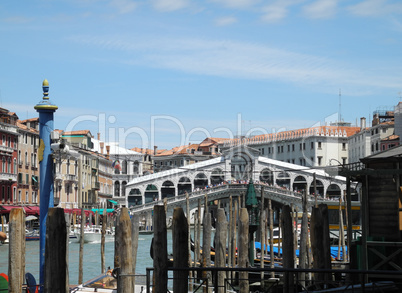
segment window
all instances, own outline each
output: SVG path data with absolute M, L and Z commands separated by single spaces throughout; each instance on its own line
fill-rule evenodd
M 286 146 L 288 147 L 288 150 L 286 151 L 290 152 L 290 145 Z
M 346 160 L 348 159 L 344 157 L 342 159 L 342 164 L 344 165 L 348 162 Z
M 277 152 L 280 153 L 280 146 L 278 146 L 277 149 L 278 149 Z
M 307 149 L 306 148 L 306 144 L 304 142 L 303 144 L 303 150 Z
M 301 151 L 302 149 L 302 143 L 300 143 L 299 148 Z
M 5 171 L 6 167 L 6 161 L 5 157 L 2 157 L 2 173 L 6 173 L 6 169 Z
M 11 148 L 11 138 L 9 135 L 7 141 L 7 146 Z
M 342 143 L 342 150 L 345 151 L 346 149 L 346 143 Z
M 6 146 L 6 137 L 4 134 L 2 137 L 2 145 L 5 146 Z
M 318 149 L 321 149 L 322 147 L 322 143 L 320 142 L 318 142 Z
M 314 142 L 311 142 L 311 149 L 314 149 Z
M 283 154 L 283 144 L 281 147 L 281 151 Z
M 318 161 L 318 166 L 321 166 L 322 164 L 322 157 L 320 156 L 317 157 Z
M 12 173 L 11 166 L 11 158 L 8 158 L 8 165 L 7 172 L 11 174 Z
M 29 165 L 28 158 L 28 154 L 29 153 L 25 152 L 25 163 L 27 167 Z
M 18 200 L 16 201 L 21 202 L 22 201 L 21 194 L 21 190 L 19 190 L 18 193 Z
M 263 152 L 261 152 L 262 154 L 263 155 L 264 155 L 264 151 L 265 149 L 263 147 L 261 151 Z
M 22 163 L 21 156 L 21 152 L 19 149 L 18 154 L 18 163 L 21 164 Z
M 295 150 L 295 146 L 296 145 L 292 144 L 292 152 L 296 151 Z
M 26 182 L 25 180 L 26 184 L 29 184 L 29 174 L 25 174 L 26 176 Z

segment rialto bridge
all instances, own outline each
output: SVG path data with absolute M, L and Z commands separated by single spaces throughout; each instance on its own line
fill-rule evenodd
M 245 191 L 245 185 L 251 178 L 255 184 L 262 183 L 266 188 L 265 192 L 280 195 L 276 200 L 280 202 L 280 198 L 291 201 L 292 198 L 297 197 L 300 203 L 300 193 L 307 189 L 307 193 L 311 195 L 316 194 L 319 198 L 332 199 L 337 199 L 346 192 L 346 178 L 339 176 L 331 176 L 321 168 L 314 169 L 275 160 L 260 156 L 258 151 L 246 146 L 239 146 L 225 151 L 222 156 L 190 165 L 135 178 L 125 186 L 124 196 L 113 199 L 135 210 L 150 206 L 161 201 L 166 198 L 170 202 L 183 197 L 186 193 L 193 196 L 220 190 L 233 191 L 236 184 L 242 185 Z

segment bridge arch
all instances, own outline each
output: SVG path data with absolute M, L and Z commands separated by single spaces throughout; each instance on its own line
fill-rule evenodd
M 176 194 L 176 189 L 172 181 L 168 180 L 167 180 L 162 183 L 161 192 L 161 198 L 163 199 L 167 197 L 167 198 L 174 197 Z
M 270 185 L 273 185 L 274 181 L 274 177 L 273 173 L 270 169 L 266 168 L 265 168 L 260 172 L 259 181 L 262 182 L 263 182 Z
M 284 171 L 282 171 L 278 173 L 276 180 L 276 184 L 280 186 L 285 188 L 290 189 L 291 181 L 291 177 L 289 173 Z
M 181 177 L 178 182 L 177 187 L 177 191 L 178 195 L 184 195 L 187 191 L 187 193 L 191 193 L 193 189 L 192 186 L 191 180 L 187 177 Z
M 294 180 L 292 185 L 293 191 L 299 192 L 303 192 L 306 188 L 307 184 L 307 181 L 305 177 L 301 175 L 298 175 Z
M 342 193 L 341 187 L 337 184 L 335 183 L 333 183 L 329 185 L 326 192 L 328 198 L 337 198 L 341 197 Z
M 134 188 L 130 189 L 127 199 L 128 201 L 128 206 L 130 207 L 138 205 L 142 205 L 143 201 L 143 199 L 141 191 L 139 188 Z
M 205 188 L 208 184 L 208 179 L 205 173 L 200 172 L 199 174 L 198 172 L 194 178 L 194 189 L 200 188 L 201 189 Z
M 156 185 L 152 184 L 148 184 L 145 190 L 144 195 L 144 203 L 148 203 L 154 201 L 159 200 L 159 191 Z
M 317 195 L 323 196 L 324 194 L 324 185 L 322 181 L 317 179 L 316 180 L 316 191 Z M 309 190 L 309 194 L 313 195 L 314 193 L 314 179 L 311 183 Z
M 221 184 L 224 180 L 224 174 L 221 168 L 216 168 L 212 170 L 210 178 L 211 185 L 213 186 Z

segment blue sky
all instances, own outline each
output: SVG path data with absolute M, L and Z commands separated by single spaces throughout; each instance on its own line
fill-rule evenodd
M 33 106 L 42 99 L 42 82 L 46 77 L 50 84 L 50 98 L 59 108 L 55 114 L 55 128 L 69 130 L 89 129 L 95 135 L 100 131 L 102 140 L 119 142 L 126 147 L 148 147 L 171 148 L 185 143 L 202 141 L 206 136 L 225 137 L 240 134 L 257 134 L 308 127 L 337 120 L 340 112 L 343 120 L 354 124 L 361 116 L 371 120 L 372 111 L 379 109 L 392 109 L 402 98 L 402 2 L 388 0 L 284 0 L 270 1 L 248 0 L 156 0 L 142 1 L 120 0 L 30 0 L 20 1 L 2 0 L 0 4 L 0 94 L 1 106 L 17 113 L 21 119 L 37 117 Z

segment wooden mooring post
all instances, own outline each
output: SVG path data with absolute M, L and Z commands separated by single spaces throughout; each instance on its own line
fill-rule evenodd
M 133 268 L 132 263 L 133 259 L 132 254 L 132 241 L 131 224 L 131 220 L 129 215 L 128 208 L 123 207 L 120 212 L 116 227 L 115 240 L 118 244 L 118 251 L 115 251 L 115 256 L 117 253 L 118 257 L 120 266 L 120 275 L 118 276 L 117 289 L 118 293 L 130 293 L 134 291 L 133 276 Z
M 166 215 L 164 206 L 158 205 L 154 205 L 153 228 L 154 232 L 153 247 L 153 265 L 154 269 L 153 280 L 154 287 L 152 292 L 159 293 L 166 293 L 168 289 L 167 287 L 168 275 L 168 270 L 167 272 L 168 265 L 167 242 L 167 238 Z M 186 254 L 187 259 L 188 255 Z
M 9 288 L 8 292 L 13 293 L 21 293 L 22 284 L 24 283 L 25 261 L 25 214 L 23 208 L 15 208 L 11 209 L 9 221 L 9 255 L 8 266 L 9 284 Z
M 226 260 L 227 250 L 226 252 L 227 244 L 227 232 L 228 224 L 226 218 L 225 211 L 221 208 L 217 208 L 217 221 L 216 226 L 215 243 L 215 263 L 214 261 L 215 267 L 221 268 L 226 267 Z M 225 283 L 224 281 L 226 276 L 226 272 L 220 271 L 217 274 L 217 280 L 215 280 L 217 283 L 217 293 L 221 293 L 225 292 Z
M 185 215 L 182 208 L 179 207 L 174 209 L 173 216 L 172 234 L 173 246 L 173 267 L 180 268 L 189 268 L 188 257 L 189 253 L 188 248 L 188 220 Z M 189 291 L 189 271 L 173 271 L 173 292 L 184 293 Z
M 283 246 L 282 250 L 283 250 L 282 256 L 283 264 L 283 268 L 287 268 L 294 269 L 294 236 L 292 218 L 291 213 L 291 209 L 289 205 L 282 206 L 282 214 L 281 219 L 283 234 L 282 238 L 283 240 Z M 293 273 L 286 272 L 284 275 L 284 281 L 283 292 L 285 293 L 290 292 L 294 292 L 294 278 Z
M 66 257 L 67 253 L 66 236 L 67 238 L 66 223 L 64 213 L 64 209 L 58 208 L 49 208 L 46 226 L 45 263 L 45 275 L 44 292 L 61 293 L 69 292 L 69 287 L 68 280 L 66 277 L 68 269 L 68 263 Z
M 241 208 L 239 212 L 239 216 L 238 241 L 238 268 L 247 268 L 249 265 L 249 224 L 249 217 L 248 212 L 246 208 Z M 249 287 L 248 272 L 244 271 L 239 273 L 240 278 L 239 279 L 239 293 L 249 293 Z
M 317 207 L 313 207 L 311 217 L 310 232 L 311 242 L 313 258 L 313 269 L 331 269 L 330 239 L 329 234 L 329 229 L 328 208 L 326 204 L 321 204 Z M 330 279 L 330 274 L 320 273 L 315 273 L 314 276 L 316 283 L 319 282 L 327 283 Z

